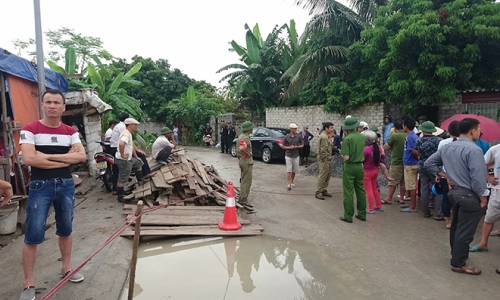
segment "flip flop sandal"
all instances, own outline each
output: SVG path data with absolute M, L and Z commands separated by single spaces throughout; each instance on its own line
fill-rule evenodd
M 408 207 L 409 208 L 405 208 L 401 210 L 400 211 L 400 212 L 405 213 L 415 213 L 418 211 L 416 210 L 412 210 Z
M 478 269 L 467 265 L 464 266 L 459 268 L 454 267 L 450 267 L 453 272 L 466 274 L 469 275 L 479 275 L 481 274 L 481 270 Z
M 488 252 L 488 249 L 484 249 L 479 247 L 479 245 L 475 245 L 469 248 L 469 252 Z
M 409 208 L 409 205 L 407 204 L 402 204 L 401 203 L 400 208 L 405 209 L 405 208 Z
M 497 230 L 496 230 L 492 232 L 491 231 L 490 236 L 494 236 L 499 237 L 500 236 L 500 232 Z
M 383 200 L 381 202 L 382 204 L 391 205 L 392 203 L 392 201 L 390 202 Z
M 443 218 L 435 218 L 435 221 L 445 221 L 445 219 Z

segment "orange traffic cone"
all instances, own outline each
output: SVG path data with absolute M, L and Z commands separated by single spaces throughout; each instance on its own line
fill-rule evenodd
M 237 240 L 235 239 L 229 239 L 231 240 L 224 241 L 225 252 L 227 261 L 227 269 L 229 277 L 233 277 L 235 265 L 235 257 L 237 244 Z
M 228 188 L 226 204 L 223 222 L 219 223 L 219 229 L 227 231 L 235 230 L 239 230 L 242 226 L 237 220 L 237 216 L 235 203 L 234 192 L 234 187 L 232 181 L 228 181 Z

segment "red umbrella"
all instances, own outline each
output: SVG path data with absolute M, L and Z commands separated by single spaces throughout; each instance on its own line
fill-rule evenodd
M 481 131 L 483 134 L 481 138 L 487 142 L 500 141 L 500 124 L 496 121 L 492 119 L 480 115 L 466 114 L 458 114 L 449 118 L 441 123 L 441 128 L 447 130 L 448 130 L 449 124 L 453 121 L 460 121 L 466 118 L 472 118 L 477 119 L 480 123 Z

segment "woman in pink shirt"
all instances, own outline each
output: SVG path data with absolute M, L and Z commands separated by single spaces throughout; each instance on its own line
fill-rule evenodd
M 368 207 L 367 214 L 375 214 L 375 211 L 383 211 L 380 194 L 377 188 L 377 180 L 379 173 L 379 169 L 385 156 L 382 148 L 377 144 L 377 136 L 375 132 L 367 132 L 365 133 L 367 144 L 364 149 L 364 160 L 363 164 L 364 170 L 364 186 L 367 195 Z M 391 180 L 386 168 L 383 168 L 384 174 L 388 181 Z

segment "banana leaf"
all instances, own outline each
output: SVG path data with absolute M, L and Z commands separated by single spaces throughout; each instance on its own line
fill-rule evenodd
M 91 64 L 89 64 L 87 68 L 88 74 L 90 78 L 92 83 L 95 84 L 98 90 L 99 96 L 101 99 L 105 100 L 104 95 L 106 94 L 105 87 L 100 74 L 99 74 Z
M 48 61 L 47 63 L 49 67 L 53 70 L 58 72 L 62 74 L 66 74 L 66 73 L 65 69 L 59 66 L 54 62 L 52 61 Z
M 67 49 L 65 55 L 65 69 L 68 75 L 69 74 L 75 74 L 76 72 L 76 53 L 74 48 L 70 47 L 68 48 Z

